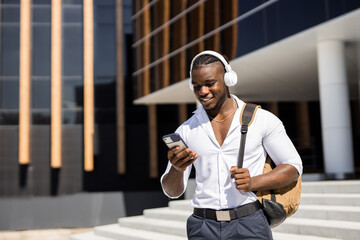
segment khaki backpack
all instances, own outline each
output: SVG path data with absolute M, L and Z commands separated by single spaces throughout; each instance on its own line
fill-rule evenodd
M 256 195 L 263 207 L 264 213 L 268 220 L 270 227 L 274 227 L 280 224 L 288 217 L 289 217 L 295 213 L 299 206 L 301 193 L 301 177 L 295 181 L 287 186 L 271 190 L 257 191 Z M 257 109 L 262 107 L 258 105 L 248 103 L 244 105 L 242 109 L 240 118 L 241 128 L 241 141 L 240 145 L 238 167 L 241 168 L 244 154 L 246 138 L 247 131 L 254 118 Z M 272 169 L 276 167 L 274 163 L 268 155 L 266 160 L 264 168 L 262 173 L 266 173 L 272 171 Z

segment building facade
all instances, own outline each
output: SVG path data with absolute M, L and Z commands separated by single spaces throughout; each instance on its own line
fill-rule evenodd
M 28 196 L 68 194 L 84 191 L 119 190 L 118 179 L 125 174 L 125 77 L 128 65 L 124 57 L 127 53 L 126 49 L 132 32 L 130 17 L 132 10 L 132 1 L 98 0 L 2 0 L 0 6 L 1 12 L 0 111 L 0 196 Z
M 190 60 L 200 51 L 210 49 L 226 54 L 239 77 L 239 85 L 230 90 L 244 100 L 258 103 L 279 116 L 303 158 L 305 173 L 325 173 L 332 177 L 343 177 L 347 174 L 359 173 L 360 161 L 359 146 L 359 54 L 359 0 L 326 1 L 242 0 L 183 0 L 179 1 L 161 0 L 122 1 L 118 0 L 1 0 L 0 26 L 0 196 L 40 196 L 69 194 L 86 191 L 114 191 L 155 190 L 160 192 L 159 177 L 167 165 L 166 146 L 162 143 L 161 136 L 172 132 L 196 110 L 196 102 L 187 85 Z M 335 81 L 346 90 L 333 92 L 327 81 L 340 72 L 347 73 Z M 335 116 L 327 112 L 332 98 L 341 103 Z M 342 155 L 341 166 L 334 164 L 331 149 L 341 154 L 349 152 L 345 159 Z M 330 69 L 328 52 L 332 53 L 338 61 Z M 335 42 L 327 41 L 335 33 L 339 34 Z M 330 144 L 326 139 L 335 139 Z
M 198 53 L 204 50 L 215 50 L 227 56 L 233 68 L 239 76 L 239 83 L 229 90 L 244 100 L 258 103 L 280 117 L 303 159 L 305 173 L 321 173 L 326 178 L 340 179 L 355 176 L 359 171 L 360 164 L 359 143 L 359 75 L 360 37 L 359 30 L 360 2 L 355 0 L 330 1 L 280 0 L 231 0 L 227 1 L 211 0 L 187 1 L 151 0 L 135 1 L 135 11 L 133 17 L 135 38 L 133 47 L 136 52 L 136 67 L 133 73 L 136 99 L 133 103 L 148 106 L 150 119 L 149 128 L 149 141 L 153 143 L 160 137 L 155 120 L 163 117 L 157 111 L 160 106 L 170 104 L 177 105 L 179 122 L 187 118 L 187 105 L 196 103 L 193 95 L 187 86 L 190 61 Z M 155 176 L 159 156 L 158 147 L 153 145 L 150 149 L 150 165 L 154 166 Z

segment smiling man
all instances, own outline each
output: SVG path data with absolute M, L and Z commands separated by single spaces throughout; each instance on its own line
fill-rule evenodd
M 240 112 L 245 103 L 229 92 L 229 86 L 235 85 L 237 81 L 237 76 L 223 56 L 213 51 L 204 51 L 193 58 L 190 68 L 190 86 L 193 90 L 196 97 L 202 106 L 194 112 L 193 116 L 180 126 L 176 131 L 184 140 L 189 148 L 183 150 L 176 154 L 178 147 L 168 150 L 168 156 L 169 162 L 166 170 L 161 179 L 161 183 L 165 194 L 171 198 L 178 198 L 184 193 L 191 170 L 192 164 L 196 170 L 196 184 L 195 194 L 192 200 L 192 205 L 194 212 L 187 220 L 187 229 L 188 239 L 272 239 L 272 234 L 259 202 L 253 191 L 272 189 L 288 185 L 302 175 L 302 163 L 300 157 L 288 136 L 281 121 L 275 116 L 269 112 L 261 109 L 258 110 L 252 124 L 248 129 L 243 168 L 236 168 L 241 137 Z M 262 174 L 266 158 L 268 153 L 277 166 L 274 170 L 266 174 Z

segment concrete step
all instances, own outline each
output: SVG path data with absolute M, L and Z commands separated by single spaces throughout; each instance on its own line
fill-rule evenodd
M 303 235 L 311 235 L 315 236 L 333 238 L 337 238 L 349 240 L 358 240 L 360 235 L 360 222 L 345 221 L 325 220 L 305 218 L 295 218 L 290 217 L 283 223 L 277 227 L 273 229 L 275 231 L 273 232 L 289 233 Z
M 69 237 L 69 240 L 112 240 L 112 238 L 109 238 L 97 235 L 93 232 L 86 232 L 88 233 L 74 234 Z
M 148 218 L 152 218 L 168 220 L 181 221 L 187 221 L 188 217 L 192 214 L 192 211 L 185 210 L 181 210 L 168 208 L 156 208 L 154 209 L 150 209 L 144 210 L 144 216 Z
M 191 206 L 191 200 L 174 200 L 169 202 L 169 208 L 171 209 L 183 211 L 190 211 L 190 212 L 194 209 Z
M 285 233 L 273 232 L 273 239 L 276 240 L 342 240 L 339 238 L 328 238 L 315 236 L 305 235 L 293 234 Z
M 186 237 L 186 222 L 182 221 L 167 220 L 159 219 L 147 218 L 144 216 L 137 216 L 133 217 L 121 218 L 118 221 L 120 225 L 120 226 L 125 227 L 133 228 L 147 231 L 151 231 L 159 233 L 166 233 L 164 234 L 170 233 L 174 235 L 179 236 Z
M 303 182 L 302 185 L 302 193 L 360 193 L 360 181 L 358 180 L 347 180 L 345 181 L 323 181 L 307 182 Z
M 321 205 L 300 205 L 298 211 L 291 217 L 302 218 L 320 219 L 327 220 L 350 221 L 360 222 L 360 207 L 348 206 L 341 206 Z
M 103 225 L 105 226 L 96 227 L 94 231 L 96 235 L 100 236 L 104 236 L 110 238 L 110 239 L 125 240 L 185 240 L 188 238 L 179 236 L 174 235 L 170 232 L 167 232 L 171 234 L 163 233 L 161 233 L 153 231 L 148 231 L 131 227 L 127 227 L 119 226 L 119 224 L 111 224 L 109 225 Z
M 360 194 L 356 194 L 330 193 L 302 193 L 301 196 L 301 201 L 300 206 L 303 205 L 329 205 L 348 206 L 360 206 Z

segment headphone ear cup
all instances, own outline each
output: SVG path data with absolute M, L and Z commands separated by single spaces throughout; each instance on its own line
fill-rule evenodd
M 235 71 L 231 70 L 227 72 L 226 72 L 224 76 L 224 81 L 226 85 L 226 86 L 230 87 L 235 85 L 237 82 L 237 75 Z

